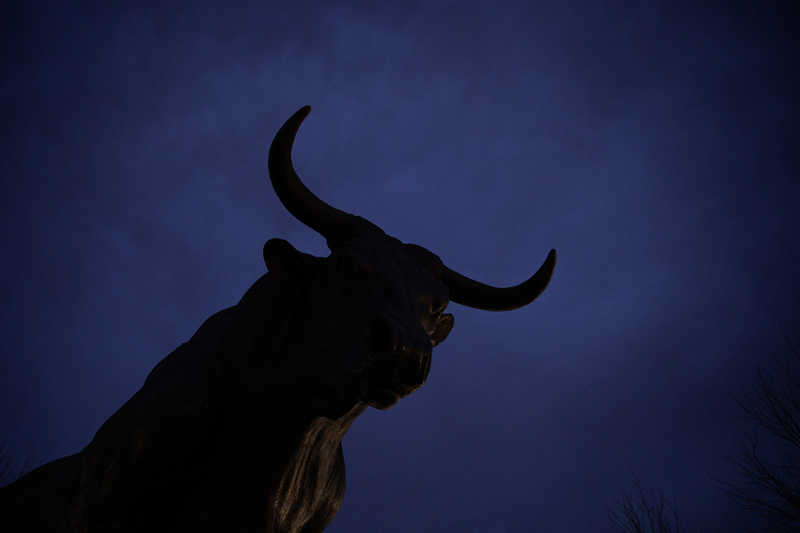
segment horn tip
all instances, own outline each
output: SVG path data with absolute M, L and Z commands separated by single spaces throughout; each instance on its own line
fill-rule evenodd
M 310 106 L 306 105 L 301 108 L 297 111 L 287 120 L 282 129 L 287 128 L 292 129 L 296 131 L 307 116 L 311 110 Z
M 551 279 L 556 265 L 557 255 L 555 249 L 551 249 L 546 258 L 545 261 L 540 269 L 542 273 L 546 275 L 546 280 L 542 289 L 542 293 L 549 283 Z

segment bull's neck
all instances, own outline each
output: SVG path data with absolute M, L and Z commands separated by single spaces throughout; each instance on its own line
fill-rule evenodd
M 366 407 L 362 404 L 355 405 L 348 411 L 334 420 L 316 412 L 312 404 L 290 395 L 281 399 L 269 398 L 275 403 L 266 409 L 272 414 L 265 416 L 253 409 L 247 420 L 240 420 L 226 424 L 226 430 L 232 432 L 224 440 L 225 451 L 221 454 L 228 465 L 220 465 L 224 475 L 233 473 L 234 478 L 246 481 L 232 490 L 243 490 L 239 497 L 244 501 L 251 501 L 254 508 L 267 507 L 260 526 L 254 528 L 269 531 L 299 531 L 307 524 L 320 520 L 321 515 L 325 524 L 334 516 L 344 496 L 344 464 L 340 445 L 343 437 L 355 419 Z M 241 408 L 235 408 L 233 415 L 241 416 Z
M 277 530 L 296 530 L 296 526 L 307 523 L 322 512 L 331 513 L 325 521 L 330 520 L 338 509 L 344 496 L 344 463 L 341 448 L 341 440 L 353 421 L 364 409 L 364 405 L 355 407 L 349 412 L 335 421 L 321 416 L 310 420 L 289 451 L 289 456 L 282 462 L 277 484 L 273 488 L 269 500 L 271 505 L 270 514 Z
M 327 512 L 331 518 L 341 502 L 344 490 L 344 466 L 340 446 L 341 440 L 355 419 L 365 410 L 366 406 L 310 379 L 316 373 L 300 371 L 292 362 L 293 335 L 297 330 L 294 320 L 302 317 L 302 303 L 295 292 L 286 288 L 267 275 L 256 283 L 237 306 L 235 313 L 218 354 L 234 354 L 234 359 L 220 364 L 224 374 L 222 388 L 228 390 L 221 396 L 229 398 L 221 414 L 223 430 L 218 445 L 222 447 L 225 464 L 219 470 L 240 472 L 252 489 L 243 498 L 254 497 L 269 503 L 267 531 L 298 531 L 303 523 L 316 520 Z

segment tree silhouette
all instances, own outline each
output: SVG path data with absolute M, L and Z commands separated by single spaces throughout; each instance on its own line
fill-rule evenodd
M 762 519 L 768 529 L 762 528 L 757 531 L 792 532 L 800 531 L 800 351 L 782 329 L 792 354 L 777 364 L 776 370 L 759 369 L 757 378 L 737 400 L 748 419 L 755 423 L 754 428 L 739 435 L 736 441 L 738 454 L 728 458 L 741 476 L 739 480 L 720 479 L 726 492 L 741 509 Z M 800 334 L 795 330 L 795 344 L 800 347 Z M 759 433 L 766 437 L 759 440 Z
M 630 494 L 624 491 L 618 496 L 613 496 L 616 508 L 607 508 L 608 515 L 614 530 L 618 533 L 679 533 L 683 530 L 678 515 L 676 502 L 669 503 L 662 491 L 646 494 L 642 488 L 638 479 L 635 475 L 631 478 L 636 490 Z
M 743 411 L 746 419 L 754 423 L 753 429 L 742 431 L 736 438 L 737 454 L 728 458 L 738 472 L 738 479 L 712 478 L 723 485 L 723 489 L 739 508 L 760 520 L 762 526 L 754 530 L 740 525 L 736 526 L 744 531 L 794 533 L 800 531 L 800 334 L 794 330 L 794 343 L 782 328 L 791 354 L 771 368 L 759 367 L 756 379 L 735 399 Z M 608 510 L 609 518 L 617 533 L 680 533 L 681 525 L 675 503 L 670 504 L 661 492 L 645 494 L 635 475 L 632 480 L 636 489 L 632 495 L 625 492 L 614 498 L 616 507 Z
M 32 467 L 34 459 L 34 455 L 29 455 L 25 460 L 19 469 L 15 473 L 12 467 L 15 461 L 15 452 L 8 452 L 5 448 L 5 443 L 0 444 L 0 445 L 0 487 L 4 486 L 14 481 L 29 471 Z
M 27 457 L 15 475 L 12 469 L 15 458 L 15 453 L 7 451 L 4 443 L 0 443 L 0 487 L 4 486 L 19 478 L 29 471 L 32 467 L 34 459 L 33 453 Z M 6 369 L 0 370 L 0 376 L 5 375 Z

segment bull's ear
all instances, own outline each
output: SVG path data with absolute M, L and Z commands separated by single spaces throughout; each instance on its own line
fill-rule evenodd
M 453 315 L 448 313 L 441 316 L 438 321 L 436 329 L 431 337 L 434 347 L 439 345 L 448 336 L 454 325 L 454 319 Z
M 300 282 L 311 279 L 314 275 L 319 258 L 298 251 L 288 242 L 282 239 L 273 238 L 267 241 L 264 246 L 263 253 L 265 263 L 269 271 L 278 281 L 292 283 Z

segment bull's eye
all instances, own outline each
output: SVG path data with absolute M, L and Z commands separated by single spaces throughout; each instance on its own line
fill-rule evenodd
M 337 273 L 341 279 L 348 281 L 354 281 L 362 278 L 368 274 L 371 270 L 369 265 L 349 255 L 345 255 L 338 261 L 337 268 Z

